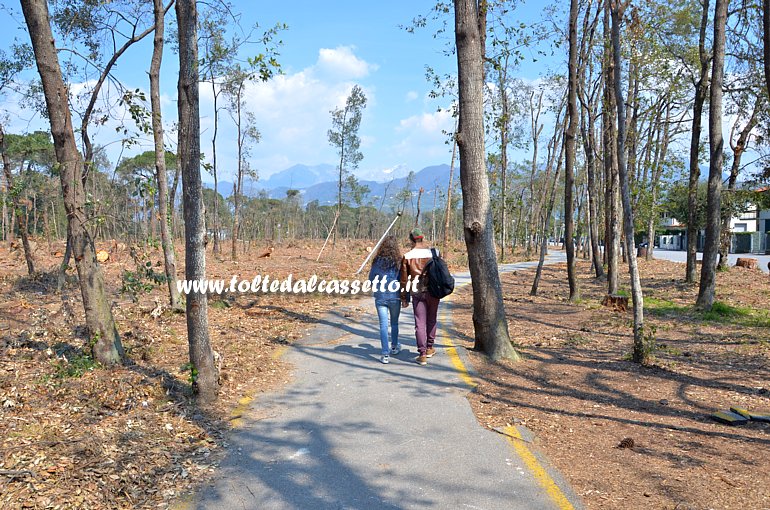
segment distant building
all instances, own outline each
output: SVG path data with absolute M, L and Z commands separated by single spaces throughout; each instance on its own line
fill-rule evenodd
M 745 209 L 739 214 L 730 220 L 731 240 L 730 253 L 752 253 L 759 254 L 770 253 L 770 209 L 761 209 L 755 204 L 747 204 Z M 662 250 L 671 250 L 678 251 L 685 250 L 687 246 L 686 226 L 667 213 L 662 213 L 659 224 L 659 230 L 663 231 L 656 236 L 655 246 Z M 705 241 L 705 230 L 701 230 L 698 235 L 697 250 L 702 252 Z M 766 192 L 769 188 L 764 188 L 757 191 Z

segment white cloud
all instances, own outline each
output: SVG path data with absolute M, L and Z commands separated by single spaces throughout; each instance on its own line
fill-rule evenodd
M 395 130 L 400 137 L 392 149 L 393 156 L 402 161 L 406 161 L 431 159 L 437 163 L 447 161 L 451 152 L 451 147 L 444 143 L 447 139 L 445 132 L 451 132 L 454 128 L 454 119 L 450 111 L 443 109 L 435 112 L 418 114 L 401 120 Z
M 247 87 L 245 97 L 247 109 L 254 114 L 256 124 L 262 135 L 262 141 L 252 148 L 251 166 L 257 169 L 262 179 L 295 163 L 316 164 L 335 160 L 334 149 L 328 144 L 327 133 L 331 123 L 330 111 L 344 104 L 356 79 L 365 76 L 377 67 L 355 56 L 352 47 L 343 46 L 335 49 L 320 49 L 316 64 L 294 73 L 279 75 L 268 81 L 251 83 Z M 218 145 L 218 160 L 222 161 L 222 175 L 229 178 L 235 165 L 235 156 L 232 150 L 228 150 L 230 141 L 235 139 L 235 130 L 229 118 L 223 112 L 220 116 L 220 133 Z M 210 149 L 210 136 L 204 129 L 211 127 L 212 107 L 212 92 L 210 87 L 201 87 L 202 126 L 204 131 L 202 145 Z M 364 88 L 369 104 L 373 104 L 375 99 L 373 89 Z M 374 137 L 361 135 L 363 146 L 375 143 Z
M 418 97 L 418 93 L 415 91 L 411 91 L 407 92 L 406 97 L 405 99 L 407 103 L 416 100 Z
M 441 134 L 442 129 L 447 130 L 452 129 L 452 125 L 453 119 L 450 111 L 443 109 L 439 111 L 430 113 L 424 113 L 401 120 L 397 129 L 397 131 L 414 133 L 415 132 L 428 135 L 436 133 Z
M 353 54 L 354 46 L 339 46 L 333 49 L 327 48 L 321 48 L 319 51 L 319 57 L 315 67 L 320 73 L 338 77 L 340 79 L 359 79 L 367 76 L 372 71 L 377 69 L 377 66 L 369 63 L 357 57 Z

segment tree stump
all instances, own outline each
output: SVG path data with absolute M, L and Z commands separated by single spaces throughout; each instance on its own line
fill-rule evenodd
M 629 298 L 627 296 L 613 295 L 607 295 L 602 299 L 601 304 L 606 307 L 610 307 L 618 311 L 624 312 L 628 310 L 628 302 Z
M 736 262 L 736 267 L 743 267 L 749 269 L 758 269 L 758 260 L 753 258 L 738 258 Z

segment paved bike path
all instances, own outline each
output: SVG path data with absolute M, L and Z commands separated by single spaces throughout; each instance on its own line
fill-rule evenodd
M 526 456 L 533 449 L 479 425 L 465 396 L 470 389 L 467 375 L 458 370 L 456 351 L 467 366 L 463 349 L 453 349 L 451 338 L 456 335 L 448 321 L 451 304 L 442 302 L 439 319 L 438 353 L 424 366 L 416 365 L 412 307 L 402 310 L 400 340 L 406 349 L 387 364 L 380 364 L 377 317 L 370 299 L 360 303 L 371 308 L 371 312 L 354 321 L 338 310 L 330 314 L 287 350 L 284 358 L 295 367 L 293 381 L 279 392 L 258 398 L 241 427 L 232 433 L 230 453 L 222 464 L 214 485 L 204 490 L 191 507 L 205 509 L 519 509 L 579 508 L 576 498 L 553 471 L 539 468 L 537 455 Z M 532 267 L 532 263 L 501 266 L 502 271 Z M 458 285 L 469 281 L 467 275 L 458 275 Z

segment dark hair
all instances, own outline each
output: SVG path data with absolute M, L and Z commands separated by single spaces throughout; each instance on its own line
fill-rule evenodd
M 390 235 L 384 239 L 375 256 L 375 260 L 382 259 L 382 262 L 387 266 L 398 266 L 401 261 L 401 252 L 397 240 L 394 236 Z

